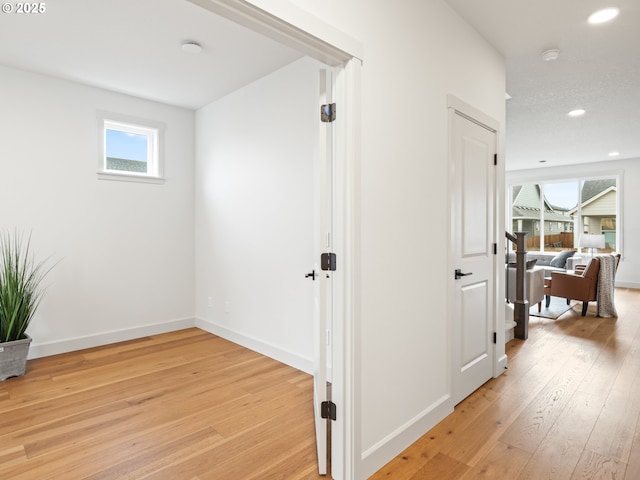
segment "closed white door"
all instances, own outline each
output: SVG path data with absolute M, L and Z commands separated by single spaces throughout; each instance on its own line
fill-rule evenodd
M 452 194 L 451 199 L 451 231 L 452 265 L 450 283 L 453 292 L 451 309 L 452 333 L 452 395 L 456 405 L 492 377 L 493 368 L 495 300 L 495 245 L 495 157 L 497 149 L 496 131 L 456 108 L 450 108 L 450 150 Z

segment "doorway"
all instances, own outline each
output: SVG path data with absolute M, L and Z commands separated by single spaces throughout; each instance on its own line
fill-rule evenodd
M 353 432 L 351 428 L 353 388 L 352 376 L 353 360 L 350 309 L 352 283 L 348 281 L 353 272 L 353 237 L 350 219 L 353 214 L 352 190 L 353 169 L 357 168 L 357 127 L 357 104 L 348 100 L 359 77 L 359 59 L 299 29 L 291 36 L 291 24 L 253 7 L 231 1 L 211 2 L 203 0 L 193 2 L 207 9 L 296 48 L 313 58 L 335 68 L 336 98 L 340 114 L 335 136 L 334 182 L 332 206 L 336 228 L 332 236 L 331 246 L 338 260 L 336 271 L 332 273 L 332 289 L 335 294 L 332 302 L 333 320 L 330 342 L 332 346 L 332 398 L 338 413 L 331 429 L 332 475 L 336 480 L 353 477 L 353 461 L 351 454 Z M 305 359 L 282 349 L 270 349 L 269 343 L 244 338 L 253 344 L 247 346 L 306 371 L 314 371 L 313 363 L 304 365 Z M 244 282 L 253 281 L 252 275 L 269 274 L 247 261 L 239 259 L 227 268 L 241 289 Z M 211 303 L 226 315 L 233 315 L 236 308 L 245 308 L 232 300 L 212 298 Z M 205 219 L 212 212 L 202 208 L 195 223 L 201 227 L 195 236 L 214 238 L 215 232 L 208 229 Z M 206 171 L 196 171 L 196 177 L 205 182 L 208 175 L 213 179 L 219 178 L 205 161 L 198 166 Z M 277 118 L 281 110 L 276 105 L 262 113 L 258 120 L 267 123 Z M 269 321 L 255 325 L 261 338 L 266 338 L 275 332 L 269 331 Z M 265 171 L 261 179 L 274 186 L 285 178 L 274 179 L 270 171 Z M 219 257 L 211 259 L 210 265 L 225 265 L 225 249 L 221 247 Z M 205 188 L 200 194 L 214 198 L 217 194 L 216 188 Z M 327 337 L 315 338 L 310 353 L 317 346 L 327 341 Z M 244 236 L 240 236 L 240 242 L 251 238 L 251 225 Z M 207 138 L 207 132 L 197 130 L 198 138 Z M 308 264 L 300 273 L 302 280 L 310 268 Z M 278 228 L 276 226 L 262 223 L 264 229 Z M 233 337 L 235 333 L 229 328 L 224 335 Z M 227 119 L 221 117 L 217 120 L 222 127 Z M 262 284 L 274 282 L 267 275 Z M 230 244 L 222 247 L 237 248 L 238 244 Z M 281 137 L 270 141 L 287 142 Z M 288 335 L 291 331 L 285 329 L 280 335 Z M 227 184 L 219 188 L 235 188 Z M 198 295 L 209 295 L 200 290 Z

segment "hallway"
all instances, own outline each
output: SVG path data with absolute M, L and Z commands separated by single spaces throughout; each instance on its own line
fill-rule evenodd
M 580 304 L 556 320 L 530 317 L 528 341 L 513 340 L 506 345 L 510 368 L 503 375 L 490 381 L 457 406 L 454 412 L 371 478 L 375 480 L 462 479 L 619 479 L 634 480 L 640 477 L 640 290 L 618 288 L 614 291 L 619 319 L 595 317 L 596 303 L 591 303 L 586 317 L 580 317 Z

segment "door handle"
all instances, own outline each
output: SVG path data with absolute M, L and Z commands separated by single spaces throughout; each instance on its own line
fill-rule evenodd
M 315 280 L 315 275 L 316 277 L 315 270 L 312 271 L 312 272 L 305 275 L 305 278 L 309 278 L 309 277 L 313 280 Z
M 455 278 L 456 280 L 462 278 L 463 276 L 467 276 L 472 275 L 472 272 L 464 273 L 461 272 L 461 269 L 456 269 L 455 272 Z

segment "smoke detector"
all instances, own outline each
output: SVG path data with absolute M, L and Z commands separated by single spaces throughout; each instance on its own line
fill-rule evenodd
M 558 59 L 560 54 L 560 50 L 558 49 L 551 49 L 544 51 L 541 55 L 543 60 L 546 61 L 553 61 Z
M 189 53 L 196 54 L 201 52 L 202 51 L 202 47 L 199 43 L 192 41 L 186 41 L 182 43 L 182 50 L 187 53 Z

